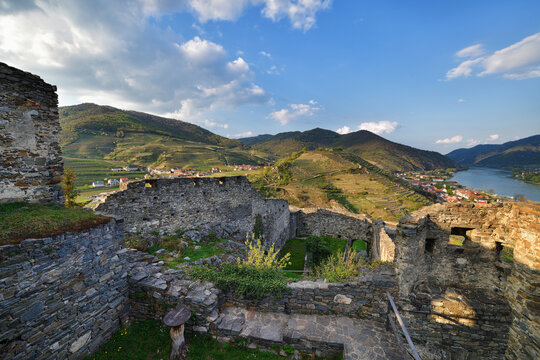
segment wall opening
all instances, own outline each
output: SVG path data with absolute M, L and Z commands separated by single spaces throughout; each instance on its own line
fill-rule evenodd
M 433 253 L 434 247 L 435 247 L 435 243 L 436 239 L 432 238 L 426 238 L 425 241 L 425 253 L 429 253 L 429 254 Z

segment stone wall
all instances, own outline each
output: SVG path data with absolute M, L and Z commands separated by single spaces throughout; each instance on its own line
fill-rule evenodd
M 540 258 L 538 239 L 539 210 L 537 205 L 511 204 L 484 205 L 464 204 L 431 206 L 401 220 L 397 228 L 395 265 L 400 287 L 400 303 L 414 341 L 423 350 L 425 358 L 494 359 L 533 359 L 538 353 L 539 329 L 533 318 L 538 317 L 538 266 Z M 509 263 L 503 260 L 500 253 L 503 246 L 514 248 L 514 263 Z M 460 234 L 465 236 L 462 246 L 449 242 L 451 234 Z
M 395 238 L 395 233 L 392 233 L 390 229 L 386 227 L 384 222 L 380 219 L 372 222 L 372 230 L 371 255 L 371 259 L 375 260 L 379 260 L 387 262 L 393 262 L 395 255 L 395 246 L 394 241 L 390 235 L 394 235 Z
M 178 230 L 187 230 L 194 229 L 206 234 L 213 232 L 218 236 L 240 239 L 253 232 L 257 216 L 261 216 L 263 241 L 268 246 L 274 242 L 279 249 L 290 236 L 290 214 L 287 201 L 280 199 L 265 199 L 252 188 L 246 177 L 159 179 L 129 183 L 125 189 L 107 196 L 96 208 L 98 212 L 124 217 L 126 224 L 126 231 L 148 233 L 155 231 L 173 233 Z
M 232 293 L 224 294 L 225 305 L 249 308 L 255 308 L 259 311 L 312 314 L 339 314 L 379 321 L 383 321 L 387 308 L 386 295 L 387 291 L 395 296 L 397 292 L 397 280 L 394 275 L 392 267 L 384 266 L 374 271 L 367 270 L 357 280 L 344 283 L 329 283 L 321 281 L 301 281 L 288 284 L 289 291 L 284 293 L 281 297 L 270 296 L 260 300 L 251 300 L 239 297 Z
M 509 334 L 509 340 L 506 355 L 508 359 L 525 359 L 530 360 L 540 358 L 540 237 L 540 205 L 520 204 L 513 207 L 513 214 L 514 222 L 510 224 L 513 228 L 514 248 L 514 266 L 507 282 L 506 293 L 514 315 Z
M 154 318 L 161 322 L 163 316 L 170 310 L 182 304 L 192 311 L 192 316 L 186 326 L 191 331 L 205 333 L 209 331 L 210 324 L 218 318 L 218 297 L 221 292 L 211 283 L 189 278 L 182 270 L 169 270 L 163 271 L 163 267 L 157 258 L 151 255 L 136 251 L 130 250 L 125 253 L 133 266 L 129 273 L 130 319 Z
M 354 240 L 359 239 L 368 242 L 372 242 L 371 222 L 367 216 L 363 215 L 358 215 L 350 213 L 340 213 L 324 209 L 295 209 L 294 213 L 296 217 L 296 236 L 306 235 L 329 236 L 336 238 L 341 238 L 349 240 Z
M 60 126 L 58 118 L 56 87 L 48 84 L 37 76 L 14 68 L 0 62 L 0 202 L 19 201 L 36 201 L 47 200 L 60 201 L 60 189 L 59 184 L 63 170 L 60 143 Z
M 128 300 L 128 288 L 126 263 L 121 254 L 118 239 L 123 235 L 122 224 L 113 221 L 99 227 L 77 233 L 68 233 L 50 238 L 24 240 L 18 245 L 0 246 L 0 322 L 2 329 L 0 336 L 0 359 L 79 359 L 91 353 L 117 329 L 121 318 L 126 316 Z

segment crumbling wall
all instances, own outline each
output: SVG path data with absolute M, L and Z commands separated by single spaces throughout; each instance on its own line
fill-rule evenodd
M 93 352 L 116 331 L 122 318 L 127 318 L 128 302 L 127 263 L 121 255 L 118 239 L 123 236 L 122 225 L 112 222 L 89 230 L 40 239 L 27 239 L 16 245 L 0 246 L 0 325 L 0 359 L 81 359 Z
M 369 243 L 372 241 L 371 230 L 371 221 L 364 215 L 358 215 L 350 213 L 344 214 L 324 209 L 295 209 L 297 227 L 296 232 L 296 236 L 305 235 L 330 236 L 336 238 L 342 238 L 348 240 L 355 240 L 359 239 Z
M 393 262 L 395 255 L 395 246 L 394 241 L 389 233 L 389 230 L 386 226 L 382 219 L 377 220 L 372 222 L 372 229 L 371 256 L 371 260 L 379 260 L 387 262 Z M 395 234 L 393 234 L 395 238 Z
M 538 240 L 540 217 L 537 205 L 511 204 L 484 205 L 466 204 L 448 204 L 431 206 L 401 220 L 397 228 L 395 265 L 400 287 L 400 302 L 412 336 L 427 358 L 502 359 L 506 357 L 514 359 L 531 359 L 538 355 L 539 329 L 533 318 L 538 318 L 538 266 L 540 259 Z M 501 253 L 503 246 L 514 248 L 514 263 L 505 261 Z M 458 233 L 464 235 L 464 242 L 460 245 L 450 240 L 450 235 Z
M 358 317 L 378 321 L 384 321 L 387 309 L 386 292 L 390 292 L 393 296 L 397 296 L 397 280 L 390 266 L 383 266 L 373 271 L 365 270 L 356 280 L 343 283 L 330 283 L 322 281 L 299 281 L 288 284 L 288 290 L 278 297 L 274 296 L 269 296 L 262 299 L 250 299 L 239 297 L 232 293 L 222 294 L 226 305 L 248 308 L 255 308 L 259 311 L 311 314 L 337 314 Z
M 0 202 L 19 201 L 36 201 L 47 200 L 60 201 L 60 189 L 59 184 L 63 170 L 60 143 L 60 126 L 58 118 L 56 87 L 48 84 L 37 76 L 0 63 Z
M 245 238 L 246 234 L 254 232 L 257 216 L 261 217 L 263 242 L 267 247 L 274 242 L 279 249 L 288 240 L 290 232 L 290 214 L 287 201 L 280 199 L 265 199 L 253 189 L 246 177 L 158 179 L 129 183 L 125 190 L 114 193 L 106 197 L 103 202 L 96 207 L 97 211 L 108 214 L 123 217 L 126 223 L 126 230 L 133 233 L 149 233 L 153 231 L 173 233 L 178 230 L 189 230 L 194 229 L 205 234 L 214 233 L 218 236 L 240 239 Z

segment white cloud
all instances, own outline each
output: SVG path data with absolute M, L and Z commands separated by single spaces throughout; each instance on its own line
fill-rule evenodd
M 271 54 L 267 52 L 264 51 L 260 51 L 259 54 L 265 57 L 271 58 Z
M 224 20 L 233 21 L 239 18 L 249 6 L 262 6 L 261 15 L 276 22 L 284 18 L 288 18 L 294 28 L 306 31 L 310 29 L 316 22 L 316 14 L 320 11 L 329 9 L 333 0 L 187 0 L 188 6 L 197 16 L 200 22 L 204 23 L 210 20 Z M 157 0 L 146 0 L 153 3 Z
M 216 122 L 216 121 L 209 119 L 204 119 L 203 122 L 202 122 L 205 127 L 216 128 L 228 129 L 229 125 Z
M 152 25 L 149 17 L 159 17 L 172 12 L 184 11 L 189 1 L 127 0 L 110 1 L 106 0 L 61 2 L 49 0 L 42 0 L 26 8 L 10 6 L 17 1 L 0 0 L 0 59 L 10 65 L 41 75 L 48 82 L 58 85 L 61 105 L 72 104 L 87 101 L 171 116 L 203 125 L 208 113 L 223 108 L 233 108 L 245 105 L 267 104 L 270 99 L 266 91 L 255 83 L 255 75 L 243 57 L 231 58 L 222 45 L 198 36 L 188 39 L 170 29 Z
M 475 58 L 480 56 L 484 54 L 486 52 L 485 51 L 482 44 L 477 44 L 465 48 L 461 50 L 456 53 L 456 56 L 463 58 L 471 58 L 471 57 Z
M 343 127 L 336 130 L 336 132 L 342 135 L 343 135 L 347 134 L 351 132 L 351 128 L 347 126 L 343 126 Z
M 362 123 L 358 126 L 358 130 L 367 130 L 374 133 L 379 135 L 382 134 L 387 133 L 387 134 L 392 132 L 397 128 L 398 124 L 398 122 L 392 121 L 394 122 L 388 121 L 381 121 L 377 122 L 366 122 Z
M 462 55 L 469 58 L 447 72 L 446 78 L 451 79 L 459 77 L 467 77 L 475 73 L 476 76 L 482 76 L 494 74 L 502 74 L 502 77 L 509 79 L 522 80 L 536 77 L 540 77 L 540 32 L 523 39 L 505 48 L 496 51 L 491 54 L 484 55 L 483 47 L 479 44 L 463 49 L 457 53 L 458 56 Z
M 449 138 L 441 139 L 435 141 L 436 144 L 448 144 L 459 143 L 463 141 L 463 137 L 459 135 Z
M 354 130 L 348 126 L 344 126 L 336 130 L 337 133 L 344 135 L 352 132 L 358 130 L 366 130 L 379 135 L 386 133 L 390 133 L 394 131 L 399 126 L 398 122 L 392 121 L 381 121 L 377 122 L 364 122 L 357 126 L 357 130 Z
M 235 139 L 242 138 L 251 137 L 255 135 L 254 132 L 250 131 L 245 131 L 247 132 L 243 132 L 232 135 L 229 135 L 227 136 Z
M 465 101 L 465 100 L 461 98 L 457 100 L 457 103 L 464 103 Z
M 494 141 L 499 139 L 499 134 L 494 134 L 489 136 L 489 140 Z
M 291 104 L 289 109 L 282 109 L 278 111 L 273 112 L 266 117 L 279 122 L 283 125 L 287 124 L 302 117 L 309 117 L 315 115 L 313 114 L 322 109 L 317 106 L 317 102 L 311 99 L 308 104 Z
M 313 27 L 316 21 L 315 17 L 318 11 L 329 9 L 333 0 L 264 0 L 265 6 L 262 11 L 262 15 L 275 21 L 279 21 L 282 17 L 288 17 L 293 27 L 294 28 L 306 31 Z

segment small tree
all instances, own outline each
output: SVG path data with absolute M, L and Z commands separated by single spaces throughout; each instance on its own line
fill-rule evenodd
M 75 190 L 75 183 L 76 175 L 74 171 L 69 167 L 64 167 L 64 173 L 62 177 L 62 188 L 64 192 L 65 202 L 65 206 L 72 207 L 76 206 L 76 199 L 79 194 L 79 191 Z
M 527 200 L 525 195 L 521 194 L 515 194 L 514 197 L 515 200 L 519 202 L 526 202 Z

